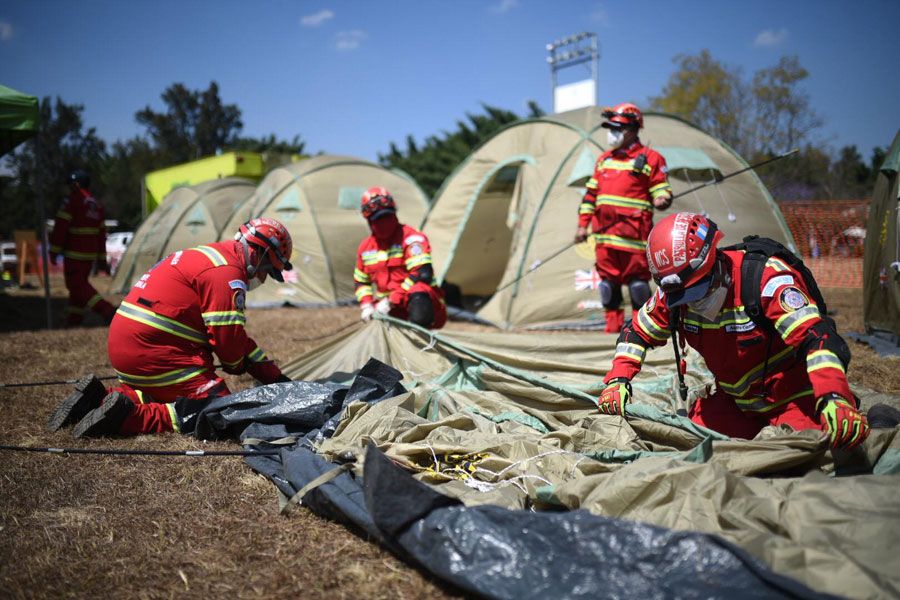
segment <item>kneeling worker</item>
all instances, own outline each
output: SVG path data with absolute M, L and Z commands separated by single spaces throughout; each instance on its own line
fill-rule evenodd
M 439 329 L 446 323 L 447 313 L 441 288 L 435 284 L 429 242 L 423 233 L 398 221 L 395 201 L 386 189 L 373 186 L 362 195 L 361 211 L 369 226 L 372 235 L 363 240 L 359 246 L 354 277 L 356 298 L 360 303 L 362 320 L 367 321 L 377 312 L 406 320 L 426 328 Z
M 824 304 L 811 275 L 782 248 L 772 251 L 776 243 L 759 237 L 730 248 L 716 249 L 722 235 L 714 222 L 699 214 L 679 213 L 659 221 L 649 235 L 647 253 L 650 270 L 659 287 L 620 334 L 612 367 L 603 380 L 607 385 L 597 402 L 601 413 L 622 414 L 631 394 L 630 380 L 640 371 L 647 348 L 664 345 L 669 337 L 680 337 L 680 346 L 691 345 L 703 358 L 716 380 L 716 392 L 693 403 L 688 415 L 693 422 L 735 438 L 753 439 L 765 425 L 787 425 L 797 430 L 818 429 L 828 434 L 832 447 L 849 449 L 865 441 L 870 429 L 866 419 L 859 411 L 845 374 L 850 353 L 827 314 L 821 313 L 818 304 Z
M 291 270 L 292 239 L 284 225 L 274 219 L 258 218 L 242 224 L 233 241 L 219 242 L 173 253 L 141 277 L 121 304 L 111 324 L 107 352 L 121 384 L 107 394 L 96 378 L 85 378 L 54 412 L 47 424 L 52 431 L 75 422 L 74 437 L 136 434 L 175 431 L 188 434 L 194 431 L 197 415 L 212 399 L 230 394 L 224 380 L 215 373 L 213 355 L 217 356 L 227 374 L 249 373 L 262 384 L 290 381 L 245 332 L 245 295 L 271 276 L 282 283 L 282 270 Z

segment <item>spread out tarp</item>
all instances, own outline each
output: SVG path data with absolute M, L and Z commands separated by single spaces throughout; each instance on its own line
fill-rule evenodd
M 165 197 L 161 205 L 140 226 L 122 258 L 110 285 L 110 292 L 123 294 L 127 293 L 137 280 L 158 262 L 173 252 L 217 241 L 221 237 L 232 237 L 237 230 L 237 226 L 228 236 L 223 231 L 230 221 L 232 215 L 251 195 L 255 189 L 252 181 L 241 178 L 227 177 L 190 186 L 176 188 Z
M 361 159 L 343 156 L 321 155 L 271 170 L 260 183 L 255 193 L 233 216 L 223 236 L 250 218 L 271 217 L 283 222 L 291 233 L 294 246 L 292 260 L 297 272 L 285 272 L 285 283 L 268 282 L 248 295 L 248 306 L 275 306 L 287 304 L 298 306 L 320 306 L 354 302 L 353 274 L 358 244 L 370 233 L 360 213 L 360 199 L 366 189 L 373 186 L 387 187 L 395 199 L 401 221 L 418 228 L 428 209 L 427 198 L 415 182 L 405 174 Z
M 24 94 L 6 86 L 0 85 L 0 157 L 13 149 L 21 143 L 35 136 L 37 131 L 40 117 L 37 98 Z
M 533 268 L 571 242 L 576 228 L 578 206 L 598 155 L 606 148 L 606 137 L 599 108 L 587 108 L 510 124 L 480 146 L 448 177 L 435 199 L 423 229 L 431 241 L 435 268 L 439 279 L 459 286 L 463 295 L 485 297 Z M 602 318 L 596 277 L 592 277 L 594 252 L 589 242 L 570 248 L 517 283 L 497 292 L 478 312 L 479 316 L 503 327 L 519 327 L 541 323 Z M 772 198 L 752 170 L 676 200 L 673 209 L 708 213 L 726 235 L 724 243 L 734 243 L 750 233 L 770 237 L 793 247 L 793 238 Z M 676 195 L 708 180 L 746 168 L 747 163 L 721 141 L 675 116 L 648 112 L 641 140 L 667 157 L 670 181 Z
M 865 244 L 863 276 L 864 322 L 868 334 L 881 333 L 893 338 L 893 346 L 900 344 L 900 227 L 900 209 L 900 175 L 900 131 L 898 131 L 878 173 L 870 205 Z
M 766 428 L 755 440 L 733 440 L 677 417 L 671 361 L 665 348 L 650 352 L 626 419 L 598 414 L 590 400 L 614 353 L 614 337 L 592 334 L 514 334 L 475 332 L 430 332 L 387 319 L 364 325 L 287 364 L 284 371 L 298 382 L 255 388 L 216 401 L 198 418 L 200 437 L 236 436 L 248 447 L 283 447 L 278 456 L 248 458 L 249 465 L 270 478 L 286 499 L 354 525 L 435 574 L 473 593 L 496 598 L 599 597 L 809 597 L 817 593 L 859 598 L 900 595 L 900 557 L 895 551 L 900 535 L 900 428 L 875 430 L 858 452 L 831 454 L 821 432 Z M 690 355 L 688 379 L 692 398 L 712 383 L 707 370 Z M 900 398 L 857 389 L 865 407 L 875 401 L 900 405 Z

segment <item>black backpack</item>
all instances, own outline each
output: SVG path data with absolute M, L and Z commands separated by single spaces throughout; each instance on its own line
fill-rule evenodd
M 756 325 L 774 335 L 778 335 L 774 325 L 764 314 L 761 307 L 761 281 L 766 262 L 773 256 L 779 258 L 800 274 L 828 329 L 829 336 L 834 336 L 836 342 L 832 346 L 845 368 L 850 364 L 850 350 L 844 339 L 838 334 L 834 320 L 829 316 L 824 298 L 811 272 L 801 259 L 779 242 L 768 238 L 752 235 L 744 238 L 742 243 L 722 248 L 722 250 L 744 250 L 745 254 L 741 268 L 741 299 L 746 313 Z

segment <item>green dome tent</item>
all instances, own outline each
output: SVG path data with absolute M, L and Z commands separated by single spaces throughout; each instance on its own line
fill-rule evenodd
M 209 181 L 196 185 L 177 188 L 168 194 L 159 206 L 140 226 L 122 259 L 110 286 L 110 292 L 125 294 L 141 276 L 159 261 L 172 252 L 197 246 L 233 236 L 237 229 L 230 230 L 226 229 L 232 215 L 252 194 L 255 188 L 253 182 L 245 179 L 232 177 Z
M 601 318 L 597 286 L 599 282 L 593 271 L 593 250 L 586 244 L 569 248 L 544 266 L 541 262 L 570 243 L 576 228 L 578 206 L 595 162 L 606 144 L 600 108 L 593 107 L 514 123 L 493 136 L 473 152 L 444 183 L 423 228 L 431 243 L 438 280 L 458 285 L 463 296 L 491 297 L 477 315 L 505 328 Z M 734 243 L 751 233 L 767 236 L 794 247 L 793 239 L 775 203 L 755 173 L 750 171 L 676 200 L 672 210 L 707 212 L 726 234 L 725 243 Z M 641 140 L 667 157 L 670 180 L 676 194 L 708 180 L 746 168 L 747 163 L 724 143 L 676 116 L 647 112 Z M 494 295 L 494 291 L 540 265 L 535 271 Z
M 900 340 L 900 233 L 898 229 L 900 214 L 897 207 L 900 200 L 900 179 L 897 174 L 900 169 L 900 131 L 898 131 L 877 177 L 869 209 L 864 257 L 863 280 L 864 292 L 864 321 L 867 332 L 884 332 L 894 337 L 895 341 Z
M 427 198 L 415 182 L 405 174 L 358 158 L 328 155 L 322 155 L 274 169 L 261 181 L 255 193 L 232 217 L 221 236 L 223 240 L 249 218 L 266 217 L 277 219 L 287 226 L 293 238 L 293 272 L 285 272 L 285 283 L 268 282 L 248 295 L 248 306 L 276 306 L 286 304 L 297 306 L 321 306 L 354 302 L 353 272 L 358 244 L 370 232 L 359 212 L 361 195 L 370 186 L 386 187 L 396 200 L 401 221 L 417 228 L 428 210 Z

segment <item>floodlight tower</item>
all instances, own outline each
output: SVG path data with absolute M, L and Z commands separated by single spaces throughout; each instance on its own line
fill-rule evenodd
M 555 41 L 545 45 L 548 52 L 547 62 L 550 66 L 554 107 L 554 113 L 583 107 L 596 105 L 598 94 L 598 76 L 600 55 L 597 34 L 590 32 L 581 32 Z M 590 79 L 562 86 L 558 85 L 558 72 L 562 69 L 591 62 L 590 69 L 591 75 Z

